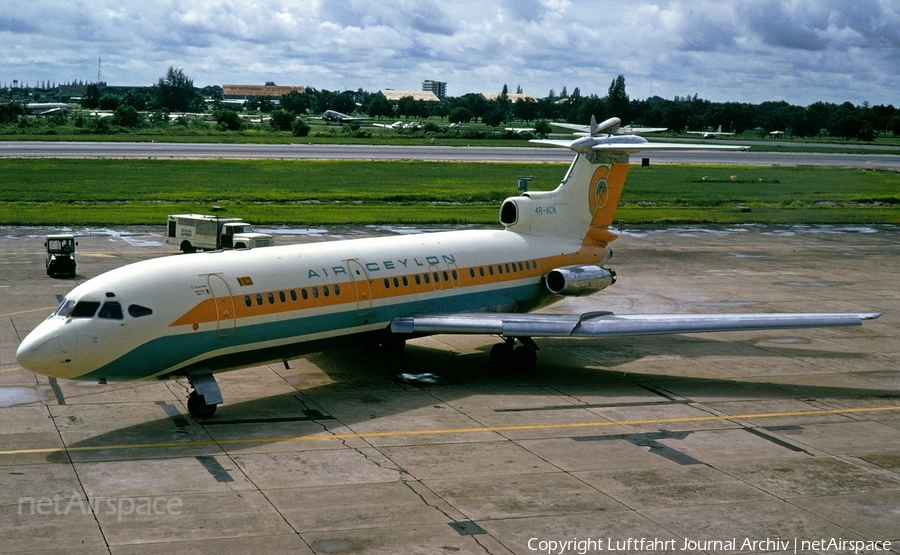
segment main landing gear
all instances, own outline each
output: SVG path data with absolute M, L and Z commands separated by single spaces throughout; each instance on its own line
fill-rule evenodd
M 188 375 L 188 381 L 194 389 L 188 396 L 187 408 L 190 414 L 196 418 L 206 419 L 211 417 L 216 413 L 217 405 L 224 401 L 217 383 L 212 373 L 208 370 L 202 370 Z
M 505 337 L 503 343 L 495 344 L 492 348 L 490 354 L 490 360 L 493 366 L 497 368 L 506 370 L 531 371 L 536 367 L 538 347 L 530 337 Z M 515 347 L 515 342 L 517 338 L 521 345 Z

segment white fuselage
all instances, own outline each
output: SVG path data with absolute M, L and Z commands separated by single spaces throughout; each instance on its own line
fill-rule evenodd
M 199 368 L 218 371 L 296 357 L 340 342 L 344 346 L 362 343 L 384 336 L 392 319 L 413 314 L 475 311 L 527 311 L 555 300 L 543 283 L 543 276 L 556 266 L 597 262 L 606 256 L 607 248 L 586 247 L 580 242 L 500 230 L 447 232 L 405 236 L 174 256 L 130 264 L 90 280 L 71 291 L 57 310 L 24 340 L 16 353 L 21 365 L 40 373 L 65 378 L 115 381 L 181 375 Z

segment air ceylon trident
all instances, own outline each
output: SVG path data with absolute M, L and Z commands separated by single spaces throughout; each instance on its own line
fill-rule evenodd
M 193 387 L 188 399 L 189 412 L 199 418 L 210 418 L 223 399 L 213 373 L 298 357 L 308 353 L 356 345 L 401 351 L 407 339 L 432 334 L 496 334 L 503 340 L 490 351 L 492 363 L 526 369 L 537 364 L 535 337 L 582 337 L 856 325 L 878 313 L 732 314 L 528 314 L 568 295 L 590 295 L 615 283 L 615 273 L 603 266 L 612 256 L 608 244 L 617 237 L 609 230 L 626 179 L 629 153 L 665 149 L 731 149 L 744 147 L 656 143 L 637 136 L 614 135 L 621 120 L 613 118 L 598 125 L 592 120 L 590 135 L 570 141 L 535 141 L 574 150 L 575 158 L 557 189 L 547 192 L 529 192 L 504 200 L 499 211 L 503 229 L 454 231 L 395 237 L 168 256 L 127 265 L 89 280 L 68 293 L 55 311 L 24 339 L 16 352 L 19 364 L 32 371 L 60 378 L 101 381 L 187 378 Z

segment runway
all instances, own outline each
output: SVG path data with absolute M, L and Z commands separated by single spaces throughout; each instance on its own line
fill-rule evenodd
M 163 228 L 79 229 L 77 279 L 51 279 L 44 274 L 43 237 L 50 229 L 2 228 L 0 243 L 0 551 L 6 553 L 128 554 L 179 553 L 454 553 L 737 552 L 746 553 L 853 552 L 812 546 L 817 541 L 863 542 L 869 553 L 900 553 L 900 276 L 900 226 L 751 226 L 627 227 L 613 245 L 618 282 L 598 295 L 563 300 L 548 310 L 560 312 L 737 312 L 878 311 L 885 315 L 860 327 L 579 340 L 539 340 L 539 368 L 528 374 L 496 372 L 487 363 L 492 336 L 436 336 L 413 341 L 400 359 L 380 358 L 357 348 L 217 375 L 226 401 L 210 421 L 196 421 L 186 410 L 187 383 L 145 382 L 105 385 L 48 379 L 20 369 L 13 358 L 17 343 L 79 282 L 129 262 L 177 253 L 163 242 Z M 371 226 L 362 228 L 268 229 L 281 244 L 430 230 Z
M 192 159 L 281 159 L 289 160 L 312 159 L 363 160 L 423 160 L 489 162 L 570 162 L 573 153 L 565 149 L 529 147 L 475 147 L 434 145 L 424 146 L 347 145 L 325 144 L 220 144 L 198 143 L 54 142 L 8 141 L 0 143 L 0 157 L 68 157 Z M 632 156 L 632 163 L 640 163 L 642 158 L 649 157 L 652 163 L 690 163 L 740 165 L 802 165 L 863 168 L 900 171 L 900 154 L 843 154 L 755 152 L 751 148 L 749 152 L 677 151 L 659 151 L 652 154 L 640 153 Z

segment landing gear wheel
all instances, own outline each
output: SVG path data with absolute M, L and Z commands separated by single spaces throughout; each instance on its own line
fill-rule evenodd
M 535 369 L 537 361 L 537 353 L 531 346 L 523 345 L 516 348 L 512 353 L 512 367 L 519 371 L 526 372 L 530 372 Z
M 496 344 L 491 348 L 490 355 L 490 362 L 495 368 L 502 369 L 510 368 L 513 358 L 513 344 L 505 342 Z
M 212 417 L 215 413 L 217 408 L 217 404 L 206 404 L 204 397 L 193 390 L 189 395 L 188 400 L 187 407 L 190 414 L 197 418 L 205 419 Z

